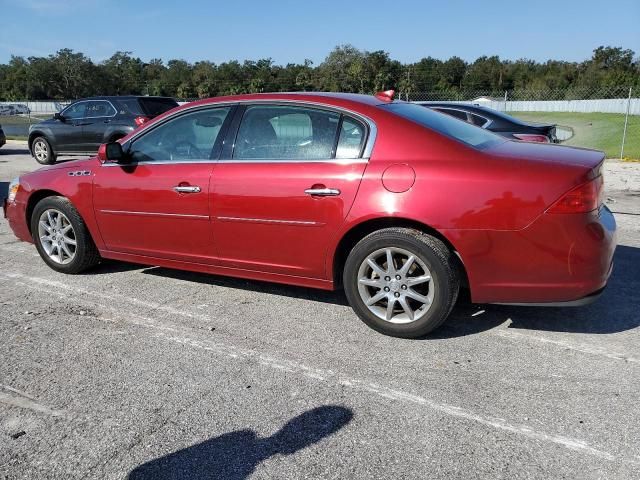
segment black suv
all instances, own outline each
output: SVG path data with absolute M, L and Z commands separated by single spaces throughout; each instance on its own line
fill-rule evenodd
M 32 125 L 29 131 L 28 145 L 32 156 L 41 164 L 54 164 L 58 155 L 83 156 L 95 154 L 102 143 L 112 142 L 125 136 L 147 121 L 177 106 L 175 99 L 167 97 L 135 96 L 110 96 L 82 99 L 71 104 L 51 119 Z

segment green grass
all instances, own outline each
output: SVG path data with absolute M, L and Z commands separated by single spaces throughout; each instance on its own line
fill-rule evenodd
M 33 115 L 29 118 L 28 116 L 16 115 L 10 116 L 0 116 L 0 125 L 27 125 L 40 122 L 41 121 L 52 117 L 52 115 Z
M 551 123 L 569 127 L 573 130 L 574 136 L 562 144 L 590 148 L 605 151 L 607 158 L 620 158 L 620 153 L 625 117 L 621 114 L 595 113 L 545 112 L 507 112 L 512 115 L 527 121 Z M 624 156 L 629 159 L 640 159 L 640 116 L 630 115 L 628 124 L 624 152 Z

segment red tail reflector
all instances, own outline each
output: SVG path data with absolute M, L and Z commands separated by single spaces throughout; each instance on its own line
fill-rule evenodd
M 548 210 L 549 213 L 587 213 L 592 211 L 598 209 L 602 202 L 603 186 L 603 176 L 598 177 L 571 190 L 562 197 L 553 205 Z
M 139 127 L 143 125 L 150 120 L 150 118 L 143 116 L 140 116 L 136 117 L 134 121 L 135 121 L 136 125 Z
M 514 134 L 512 135 L 522 141 L 532 142 L 545 143 L 550 143 L 550 141 L 548 137 L 544 135 L 540 134 Z
M 375 96 L 378 99 L 387 102 L 391 102 L 394 100 L 395 92 L 394 90 L 386 90 L 388 91 L 384 91 L 376 93 Z

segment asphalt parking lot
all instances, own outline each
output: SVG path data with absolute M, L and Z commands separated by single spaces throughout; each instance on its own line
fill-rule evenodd
M 414 341 L 389 338 L 372 331 L 356 318 L 341 294 L 112 262 L 106 263 L 86 275 L 64 276 L 47 268 L 32 245 L 17 241 L 3 219 L 0 225 L 0 478 L 198 479 L 291 478 L 508 478 L 627 479 L 640 477 L 640 204 L 640 164 L 608 162 L 606 168 L 607 195 L 619 225 L 619 246 L 609 288 L 597 303 L 581 308 L 523 308 L 492 305 L 459 304 L 446 324 L 429 338 Z M 20 144 L 10 144 L 0 149 L 0 185 L 4 190 L 13 176 L 39 167 Z

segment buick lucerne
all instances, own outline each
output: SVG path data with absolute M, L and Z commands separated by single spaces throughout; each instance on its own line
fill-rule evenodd
M 71 274 L 88 270 L 104 258 L 325 289 L 343 288 L 354 311 L 368 326 L 387 335 L 410 338 L 423 336 L 440 325 L 451 312 L 461 288 L 468 289 L 473 303 L 580 305 L 594 300 L 608 283 L 616 241 L 614 217 L 603 203 L 603 152 L 555 145 L 513 141 L 425 107 L 395 100 L 391 91 L 373 96 L 325 93 L 256 94 L 214 98 L 190 103 L 160 115 L 118 141 L 102 145 L 96 157 L 44 167 L 11 182 L 4 210 L 16 237 L 34 244 L 45 263 L 57 271 Z

